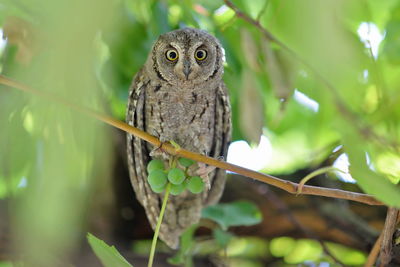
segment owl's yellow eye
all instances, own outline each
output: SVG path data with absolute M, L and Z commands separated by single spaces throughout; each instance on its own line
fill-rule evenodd
M 172 49 L 171 49 L 167 51 L 166 54 L 166 58 L 170 61 L 174 61 L 178 59 L 178 54 L 176 50 Z
M 207 52 L 205 50 L 201 49 L 200 49 L 195 52 L 195 56 L 196 60 L 202 61 L 203 60 L 207 57 Z

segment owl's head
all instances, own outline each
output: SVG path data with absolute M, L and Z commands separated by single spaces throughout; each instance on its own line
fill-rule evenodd
M 147 64 L 149 71 L 171 84 L 187 83 L 196 84 L 215 79 L 219 80 L 223 72 L 223 50 L 217 39 L 203 30 L 189 28 L 186 28 L 162 34 L 154 45 L 149 60 L 151 64 Z

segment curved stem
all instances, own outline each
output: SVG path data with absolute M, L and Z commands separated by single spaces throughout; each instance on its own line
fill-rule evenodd
M 165 193 L 163 200 L 162 206 L 160 212 L 154 234 L 151 247 L 149 258 L 148 267 L 152 267 L 154 259 L 155 251 L 158 237 L 161 225 L 165 211 L 167 202 L 169 197 L 170 189 L 170 184 L 169 182 L 166 188 Z
M 312 172 L 303 178 L 299 183 L 297 189 L 297 194 L 301 194 L 302 192 L 302 190 L 305 184 L 306 183 L 313 178 L 319 175 L 330 172 L 334 171 L 341 172 L 345 174 L 347 173 L 335 167 L 331 166 L 327 166 L 316 170 Z

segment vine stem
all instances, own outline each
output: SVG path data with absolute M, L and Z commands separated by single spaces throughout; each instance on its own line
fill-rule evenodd
M 148 267 L 152 267 L 154 259 L 155 251 L 159 233 L 161 226 L 161 225 L 165 211 L 167 202 L 169 197 L 171 183 L 168 183 L 166 188 L 160 213 L 158 218 L 157 223 L 154 234 L 151 247 L 148 264 Z
M 163 143 L 156 137 L 112 117 L 95 111 L 91 109 L 81 106 L 55 95 L 39 90 L 35 89 L 13 80 L 3 75 L 0 75 L 0 84 L 1 84 L 51 100 L 69 107 L 88 116 L 96 119 L 114 127 L 136 136 L 146 141 L 168 153 L 174 156 L 184 157 L 195 161 L 200 162 L 236 173 L 276 187 L 292 194 L 298 194 L 298 184 L 293 182 L 278 178 L 270 175 L 255 171 L 236 165 L 220 160 L 186 150 L 182 148 L 178 149 L 168 142 Z M 370 195 L 343 190 L 304 185 L 301 194 L 306 195 L 314 195 L 354 201 L 370 205 L 383 205 L 385 204 Z
M 313 178 L 319 175 L 326 173 L 335 171 L 340 172 L 345 174 L 347 173 L 335 167 L 331 166 L 327 166 L 316 170 L 307 175 L 299 182 L 297 190 L 299 192 L 296 194 L 301 194 L 303 188 L 305 184 L 306 183 Z

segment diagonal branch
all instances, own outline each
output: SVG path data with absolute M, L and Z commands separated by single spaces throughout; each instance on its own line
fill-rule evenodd
M 298 183 L 288 181 L 269 175 L 258 172 L 206 156 L 180 148 L 176 148 L 169 143 L 163 143 L 157 138 L 147 133 L 109 116 L 81 106 L 64 99 L 58 96 L 32 88 L 1 75 L 0 76 L 0 84 L 15 88 L 62 104 L 84 114 L 136 136 L 146 141 L 170 154 L 191 159 L 200 162 L 237 173 L 246 177 L 252 178 L 267 184 L 274 186 L 292 194 L 298 194 Z M 318 187 L 305 185 L 302 189 L 302 195 L 314 195 L 349 200 L 371 205 L 385 205 L 370 195 L 342 190 Z

